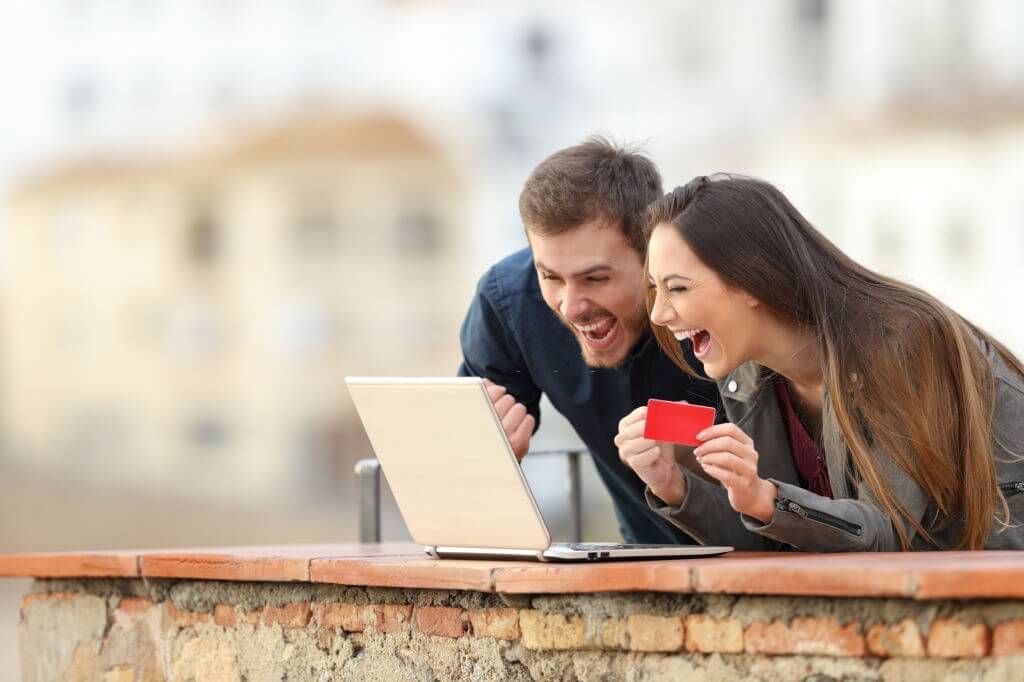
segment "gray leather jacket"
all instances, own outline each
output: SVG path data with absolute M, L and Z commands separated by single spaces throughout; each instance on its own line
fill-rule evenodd
M 723 487 L 682 465 L 687 484 L 687 492 L 679 507 L 670 507 L 646 489 L 646 499 L 651 508 L 703 544 L 726 545 L 748 550 L 796 549 L 815 552 L 894 551 L 901 550 L 893 519 L 882 512 L 867 487 L 845 473 L 852 467 L 826 392 L 823 403 L 823 447 L 829 479 L 835 499 L 820 496 L 799 486 L 782 414 L 765 368 L 748 362 L 719 382 L 727 418 L 752 438 L 759 455 L 758 474 L 779 486 L 773 518 L 766 524 L 732 510 Z M 1007 528 L 997 520 L 985 545 L 986 549 L 1024 549 L 1024 378 L 1007 365 L 987 344 L 982 344 L 995 371 L 996 401 L 993 423 L 993 444 L 998 482 L 1010 508 L 1010 524 Z M 884 466 L 888 463 L 888 477 L 898 498 L 930 534 L 937 545 L 932 545 L 905 523 L 912 549 L 943 549 L 957 546 L 962 525 L 942 517 L 920 486 L 883 453 L 876 452 Z

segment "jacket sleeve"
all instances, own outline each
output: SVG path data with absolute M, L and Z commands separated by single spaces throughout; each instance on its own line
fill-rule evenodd
M 497 310 L 492 300 L 493 275 L 489 273 L 481 281 L 461 327 L 460 338 L 463 360 L 458 369 L 458 376 L 477 376 L 486 378 L 505 387 L 516 400 L 522 403 L 536 420 L 535 430 L 540 424 L 539 404 L 542 391 L 534 382 L 512 330 Z
M 801 488 L 772 480 L 779 488 L 775 514 L 768 525 L 744 515 L 743 524 L 752 531 L 808 551 L 898 551 L 902 549 L 894 525 L 897 521 L 883 513 L 875 498 L 863 483 L 857 490 L 857 499 L 834 500 L 822 497 Z M 1024 448 L 1024 378 L 1009 370 L 1000 361 L 996 366 L 997 390 L 996 407 L 993 419 L 993 451 L 996 459 L 997 481 L 1006 491 L 1016 491 L 1015 483 L 1024 481 L 1024 466 L 1019 455 Z M 876 450 L 875 454 L 898 499 L 922 526 L 928 528 L 933 524 L 925 516 L 932 504 L 924 490 L 888 457 Z M 987 547 L 1005 549 L 1024 547 L 1024 533 L 1021 529 L 1024 505 L 1011 496 L 1008 506 L 1011 518 L 1009 528 L 1000 528 L 997 521 Z M 914 541 L 915 529 L 903 520 L 907 538 Z M 917 538 L 914 549 L 932 547 L 922 538 Z
M 709 481 L 680 466 L 686 482 L 686 490 L 682 501 L 678 507 L 671 507 L 651 492 L 649 486 L 645 490 L 645 498 L 650 508 L 671 523 L 685 532 L 703 545 L 729 545 L 739 550 L 772 551 L 781 549 L 781 543 L 769 535 L 753 532 L 744 525 L 738 513 L 730 506 L 725 488 Z
M 859 484 L 856 499 L 834 499 L 818 495 L 798 486 L 770 479 L 778 488 L 774 513 L 768 524 L 742 514 L 742 523 L 748 530 L 805 551 L 816 552 L 860 552 L 867 551 L 894 552 L 902 550 L 894 523 L 902 521 L 908 541 L 915 537 L 915 529 L 905 520 L 897 521 L 884 513 L 866 485 Z M 877 459 L 882 466 L 882 475 L 889 481 L 900 501 L 917 521 L 927 527 L 922 521 L 930 501 L 923 489 L 888 457 L 876 451 Z

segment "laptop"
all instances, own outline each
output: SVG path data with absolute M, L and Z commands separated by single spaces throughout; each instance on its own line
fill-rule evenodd
M 597 543 L 554 544 L 480 377 L 409 378 L 399 377 L 348 377 L 344 379 L 413 541 L 423 545 L 427 553 L 437 558 L 502 558 L 547 561 L 584 561 L 715 556 L 731 551 L 731 547 Z

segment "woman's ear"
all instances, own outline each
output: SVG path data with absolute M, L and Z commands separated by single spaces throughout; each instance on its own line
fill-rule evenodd
M 760 301 L 751 294 L 743 291 L 742 296 L 743 301 L 749 308 L 754 308 L 760 305 Z

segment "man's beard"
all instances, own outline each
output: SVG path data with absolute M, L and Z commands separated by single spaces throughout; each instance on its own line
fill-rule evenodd
M 588 366 L 596 368 L 608 368 L 613 369 L 622 366 L 628 358 L 636 340 L 643 336 L 648 327 L 648 320 L 645 306 L 640 305 L 629 318 L 620 318 L 615 315 L 616 325 L 621 327 L 620 333 L 626 338 L 631 338 L 629 345 L 622 348 L 617 356 L 606 355 L 605 351 L 594 351 L 588 346 L 583 333 L 576 329 L 574 325 L 559 314 L 558 318 L 574 335 L 580 347 L 582 357 Z M 611 315 L 605 311 L 597 315 L 592 315 L 589 319 L 597 319 Z M 585 324 L 590 320 L 579 320 L 579 324 Z

